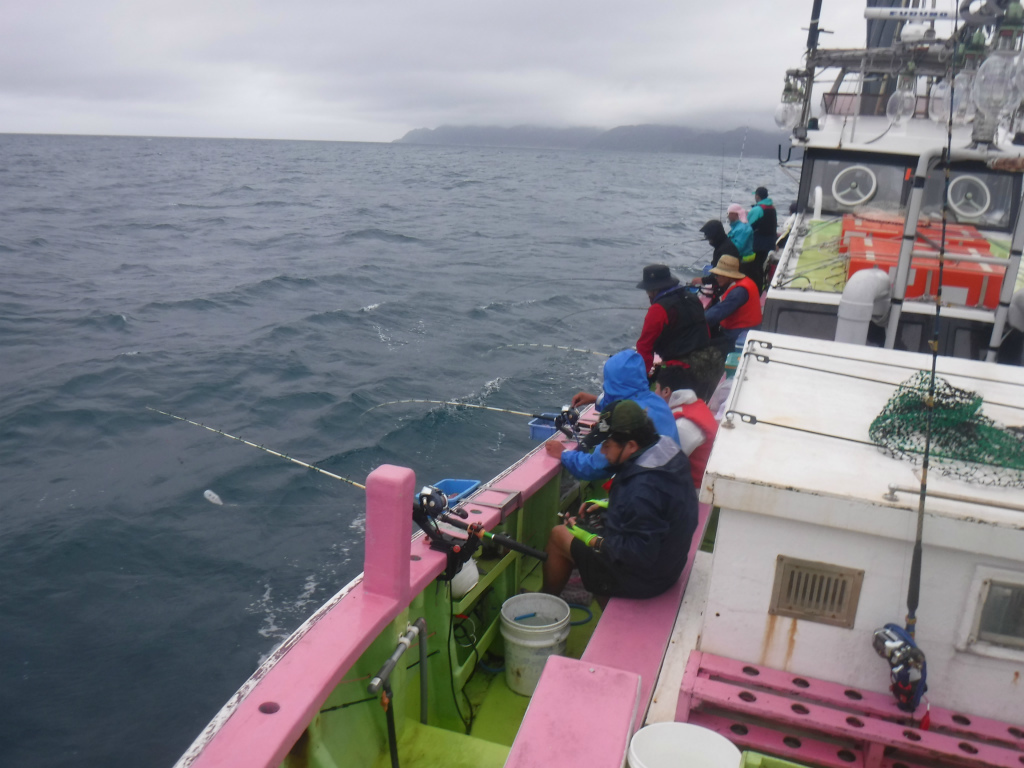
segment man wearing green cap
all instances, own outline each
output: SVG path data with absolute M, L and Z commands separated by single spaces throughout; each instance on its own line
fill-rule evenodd
M 620 400 L 605 409 L 591 431 L 601 443 L 601 452 L 615 473 L 606 508 L 600 513 L 602 526 L 600 535 L 585 528 L 587 517 L 596 514 L 602 505 L 585 501 L 576 517 L 552 529 L 547 545 L 548 560 L 544 563 L 542 592 L 558 595 L 565 587 L 574 567 L 578 568 L 585 587 L 600 598 L 616 597 L 645 598 L 660 594 L 673 585 L 683 571 L 698 518 L 697 499 L 685 456 L 673 440 L 659 435 L 641 407 L 632 400 Z

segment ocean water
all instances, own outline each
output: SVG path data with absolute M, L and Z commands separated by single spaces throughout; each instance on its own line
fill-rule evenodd
M 752 203 L 751 189 L 764 183 L 784 211 L 796 184 L 771 161 L 682 155 L 424 147 L 370 144 L 2 135 L 0 141 L 0 687 L 0 764 L 6 766 L 170 766 L 256 665 L 311 612 L 362 569 L 362 492 L 226 438 L 146 410 L 148 406 L 193 419 L 361 482 L 381 462 L 410 466 L 421 483 L 449 477 L 487 480 L 532 447 L 524 417 L 416 403 L 366 410 L 389 399 L 449 399 L 531 412 L 557 409 L 577 390 L 598 388 L 602 358 L 585 352 L 503 345 L 547 343 L 611 353 L 635 343 L 647 300 L 635 287 L 643 264 L 663 260 L 682 278 L 696 274 L 711 254 L 696 230 L 731 202 Z

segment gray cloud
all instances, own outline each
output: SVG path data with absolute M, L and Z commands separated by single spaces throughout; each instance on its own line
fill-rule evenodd
M 696 124 L 721 121 L 769 126 L 785 69 L 799 65 L 811 0 L 735 0 L 731 3 L 680 3 L 667 0 L 568 0 L 414 1 L 410 0 L 221 0 L 118 0 L 7 2 L 0 34 L 0 130 L 14 132 L 99 133 L 372 140 L 390 141 L 413 128 L 452 124 L 521 124 L 610 126 L 648 122 Z M 860 45 L 864 36 L 859 5 L 845 0 L 826 7 L 822 22 L 839 32 L 828 44 Z

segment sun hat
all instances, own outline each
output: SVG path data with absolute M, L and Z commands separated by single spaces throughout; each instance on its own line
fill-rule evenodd
M 588 435 L 582 440 L 582 445 L 587 448 L 595 448 L 607 439 L 612 438 L 619 442 L 626 442 L 633 440 L 644 442 L 643 438 L 656 433 L 653 423 L 639 404 L 632 400 L 618 400 L 604 409 Z
M 747 210 L 741 205 L 735 203 L 730 205 L 728 209 L 728 213 L 736 213 L 741 221 L 748 224 L 747 214 Z
M 643 269 L 641 282 L 637 284 L 637 288 L 649 291 L 654 290 L 660 290 L 678 285 L 679 281 L 677 278 L 673 277 L 668 266 L 661 264 L 652 264 L 644 267 Z
M 711 273 L 739 280 L 746 276 L 739 271 L 740 261 L 735 257 L 727 254 L 720 257 L 717 265 L 710 270 Z

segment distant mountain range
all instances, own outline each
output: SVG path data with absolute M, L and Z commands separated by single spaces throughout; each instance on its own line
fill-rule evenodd
M 609 150 L 654 152 L 677 152 L 718 156 L 723 155 L 761 157 L 776 157 L 778 145 L 789 146 L 787 133 L 743 128 L 721 131 L 664 125 L 621 126 L 608 130 L 593 128 L 549 128 L 525 125 L 508 128 L 493 126 L 442 126 L 435 129 L 424 128 L 412 130 L 393 143 L 436 145 Z

